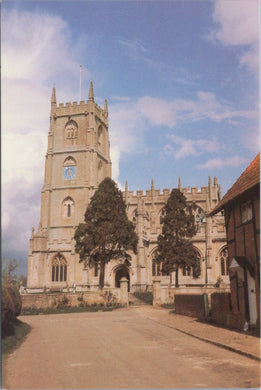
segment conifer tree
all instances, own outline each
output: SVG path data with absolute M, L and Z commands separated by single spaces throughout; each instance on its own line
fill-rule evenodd
M 124 259 L 128 261 L 132 258 L 128 252 L 132 250 L 136 255 L 138 239 L 133 223 L 127 218 L 126 208 L 121 191 L 117 187 L 115 182 L 109 178 L 105 178 L 101 183 L 91 199 L 90 203 L 85 214 L 85 223 L 81 223 L 77 228 L 75 232 L 74 238 L 76 242 L 75 249 L 80 256 L 80 262 L 85 262 L 92 266 L 96 263 L 100 269 L 100 275 L 99 282 L 100 288 L 104 288 L 105 265 L 113 259 Z
M 158 263 L 162 263 L 162 272 L 169 274 L 176 270 L 176 285 L 178 288 L 178 269 L 182 267 L 193 267 L 196 271 L 198 264 L 198 260 L 197 255 L 190 240 L 190 238 L 196 234 L 195 221 L 192 211 L 192 207 L 187 204 L 185 196 L 177 189 L 173 189 L 163 210 L 162 227 L 162 234 L 159 235 L 157 241 L 157 247 L 155 259 Z

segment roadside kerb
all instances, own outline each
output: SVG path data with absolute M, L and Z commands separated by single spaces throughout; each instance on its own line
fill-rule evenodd
M 169 320 L 167 322 L 162 319 L 156 318 L 149 315 L 146 317 L 151 320 L 167 327 L 172 328 L 182 333 L 198 339 L 209 343 L 245 356 L 258 361 L 261 361 L 261 358 L 255 354 L 251 352 L 236 348 L 235 346 L 232 346 L 206 337 L 200 336 L 194 333 L 193 330 L 184 330 L 179 327 L 175 326 L 175 324 L 171 324 Z M 163 309 L 159 307 L 155 309 L 158 310 L 166 313 L 166 309 Z M 192 318 L 188 316 L 188 320 L 192 320 Z M 211 326 L 213 325 L 203 324 L 201 325 L 206 325 Z M 257 342 L 258 344 L 259 340 L 257 337 Z M 225 328 L 224 331 L 228 331 Z M 169 314 L 169 316 L 170 316 L 173 314 Z M 169 317 L 170 321 L 172 319 Z M 245 335 L 241 335 L 244 336 L 245 338 Z

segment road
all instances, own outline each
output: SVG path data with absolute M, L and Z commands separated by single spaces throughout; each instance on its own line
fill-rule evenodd
M 186 335 L 151 320 L 145 315 L 141 308 L 121 309 L 110 312 L 80 313 L 53 315 L 28 316 L 19 318 L 32 326 L 32 330 L 19 348 L 12 353 L 4 364 L 2 387 L 10 389 L 114 389 L 125 388 L 129 389 L 178 388 L 232 388 L 259 387 L 259 362 Z

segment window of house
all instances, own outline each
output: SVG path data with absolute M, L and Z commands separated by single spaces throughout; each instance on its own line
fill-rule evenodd
M 252 206 L 251 202 L 245 202 L 247 203 L 243 203 L 241 207 L 241 211 L 242 223 L 249 221 L 252 219 Z
M 59 282 L 66 281 L 67 279 L 67 263 L 65 259 L 62 255 L 59 254 L 58 253 L 52 261 L 52 282 Z

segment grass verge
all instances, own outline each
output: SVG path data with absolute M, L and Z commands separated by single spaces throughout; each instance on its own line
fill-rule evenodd
M 175 314 L 175 307 L 174 303 L 165 303 L 167 304 L 163 304 L 160 306 L 166 309 L 169 309 L 173 311 Z
M 41 315 L 54 314 L 75 313 L 88 312 L 109 311 L 115 310 L 115 309 L 124 307 L 121 305 L 113 305 L 107 306 L 94 304 L 92 305 L 81 305 L 81 304 L 78 306 L 66 306 L 58 308 L 44 308 L 38 309 L 34 307 L 22 309 L 21 314 L 22 315 L 36 315 L 43 314 Z
M 18 348 L 23 341 L 26 335 L 30 332 L 31 328 L 28 324 L 16 319 L 16 321 L 12 324 L 13 326 L 13 334 L 5 337 L 5 338 L 1 340 L 2 344 L 2 354 L 6 354 L 10 353 L 16 348 Z

